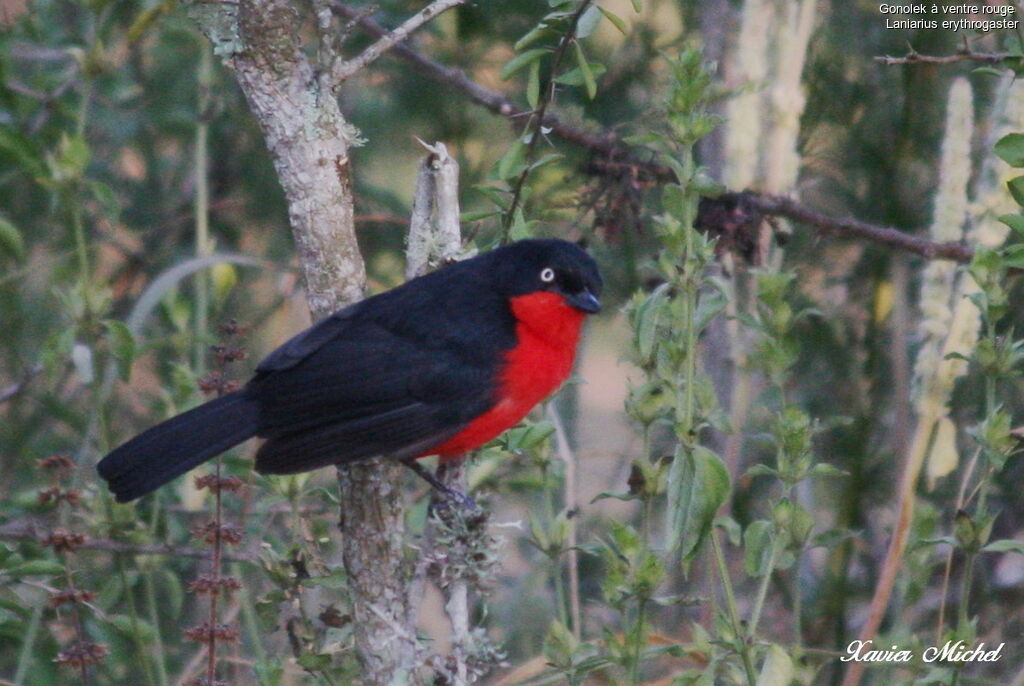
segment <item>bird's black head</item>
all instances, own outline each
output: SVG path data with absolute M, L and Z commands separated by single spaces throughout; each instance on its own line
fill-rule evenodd
M 586 313 L 597 313 L 600 309 L 599 298 L 603 284 L 595 261 L 580 247 L 567 241 L 555 239 L 527 239 L 505 246 L 489 253 L 497 273 L 499 288 L 507 298 L 543 291 L 553 292 L 562 295 L 568 304 Z

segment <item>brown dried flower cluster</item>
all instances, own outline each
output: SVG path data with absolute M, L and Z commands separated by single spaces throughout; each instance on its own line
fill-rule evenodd
M 39 505 L 45 505 L 52 502 L 57 503 L 64 499 L 70 506 L 76 506 L 80 503 L 81 493 L 81 489 L 63 489 L 57 485 L 48 488 L 40 490 L 37 495 Z
M 39 469 L 46 470 L 60 470 L 69 471 L 73 468 L 74 464 L 73 460 L 69 457 L 65 455 L 54 455 L 49 457 L 37 460 L 37 465 Z
M 209 574 L 202 574 L 189 584 L 189 590 L 200 595 L 213 595 L 219 591 L 229 594 L 241 588 L 241 584 L 239 580 L 233 577 L 222 577 Z
M 56 528 L 45 538 L 41 542 L 43 546 L 52 547 L 57 553 L 72 552 L 76 548 L 84 544 L 87 539 L 86 535 L 81 533 L 74 533 L 62 528 Z
M 226 364 L 245 359 L 248 355 L 244 348 L 237 346 L 231 346 L 223 343 L 219 343 L 210 347 L 215 355 L 216 362 L 222 366 Z
M 239 527 L 232 524 L 223 524 L 218 526 L 216 522 L 211 522 L 191 528 L 191 532 L 194 537 L 210 545 L 218 541 L 230 545 L 236 545 L 242 541 L 243 533 Z
M 102 661 L 109 651 L 105 645 L 84 641 L 78 641 L 62 651 L 54 658 L 54 662 L 77 669 L 81 669 Z
M 238 381 L 227 379 L 225 375 L 219 370 L 213 370 L 205 375 L 199 380 L 198 385 L 201 392 L 208 395 L 212 394 L 223 395 L 233 392 L 239 389 L 241 385 Z
M 196 477 L 194 481 L 196 488 L 200 490 L 207 488 L 214 492 L 221 491 L 226 491 L 236 493 L 242 489 L 244 483 L 239 477 L 222 477 L 218 478 L 214 473 L 202 476 Z
M 233 642 L 237 641 L 239 634 L 237 627 L 222 623 L 212 624 L 208 622 L 185 629 L 185 635 L 188 640 L 203 643 L 209 643 L 213 640 L 228 642 Z
M 87 603 L 92 601 L 96 595 L 95 591 L 73 588 L 62 591 L 56 592 L 48 599 L 48 605 L 55 608 L 64 605 L 68 605 L 78 603 Z
M 237 321 L 232 319 L 218 325 L 218 329 L 219 333 L 227 338 L 246 335 L 250 327 L 239 325 Z

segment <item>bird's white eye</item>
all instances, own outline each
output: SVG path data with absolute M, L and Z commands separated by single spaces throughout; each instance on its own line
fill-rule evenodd
M 540 274 L 540 278 L 543 282 L 548 283 L 554 281 L 555 277 L 555 273 L 553 269 L 549 267 L 547 267 L 542 270 Z

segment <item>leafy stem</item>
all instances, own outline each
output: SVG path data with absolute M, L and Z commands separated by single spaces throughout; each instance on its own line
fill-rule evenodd
M 583 0 L 571 16 L 568 27 L 562 37 L 555 51 L 547 85 L 534 111 L 527 129 L 529 137 L 525 154 L 526 165 L 520 173 L 513 188 L 510 204 L 503 218 L 500 243 L 504 244 L 509 242 L 516 211 L 521 202 L 525 184 L 531 172 L 538 142 L 543 134 L 543 123 L 548 108 L 554 99 L 556 87 L 556 77 L 569 47 L 576 39 L 577 27 L 580 19 L 591 4 L 591 0 Z

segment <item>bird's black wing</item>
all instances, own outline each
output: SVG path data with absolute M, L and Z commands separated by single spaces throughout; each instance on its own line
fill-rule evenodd
M 278 356 L 276 364 L 262 363 L 258 374 L 244 392 L 256 400 L 260 409 L 259 435 L 269 438 L 257 455 L 256 469 L 265 473 L 294 473 L 333 463 L 349 462 L 377 455 L 400 457 L 415 456 L 452 436 L 494 403 L 499 357 L 490 364 L 482 363 L 479 356 L 465 355 L 458 345 L 427 346 L 424 340 L 367 318 L 351 317 L 307 333 L 306 344 L 318 343 L 298 360 L 296 354 Z
M 291 368 L 313 353 L 326 343 L 335 338 L 348 326 L 351 319 L 358 313 L 359 303 L 336 312 L 296 335 L 273 351 L 260 362 L 256 369 L 257 374 L 265 372 L 279 371 Z

